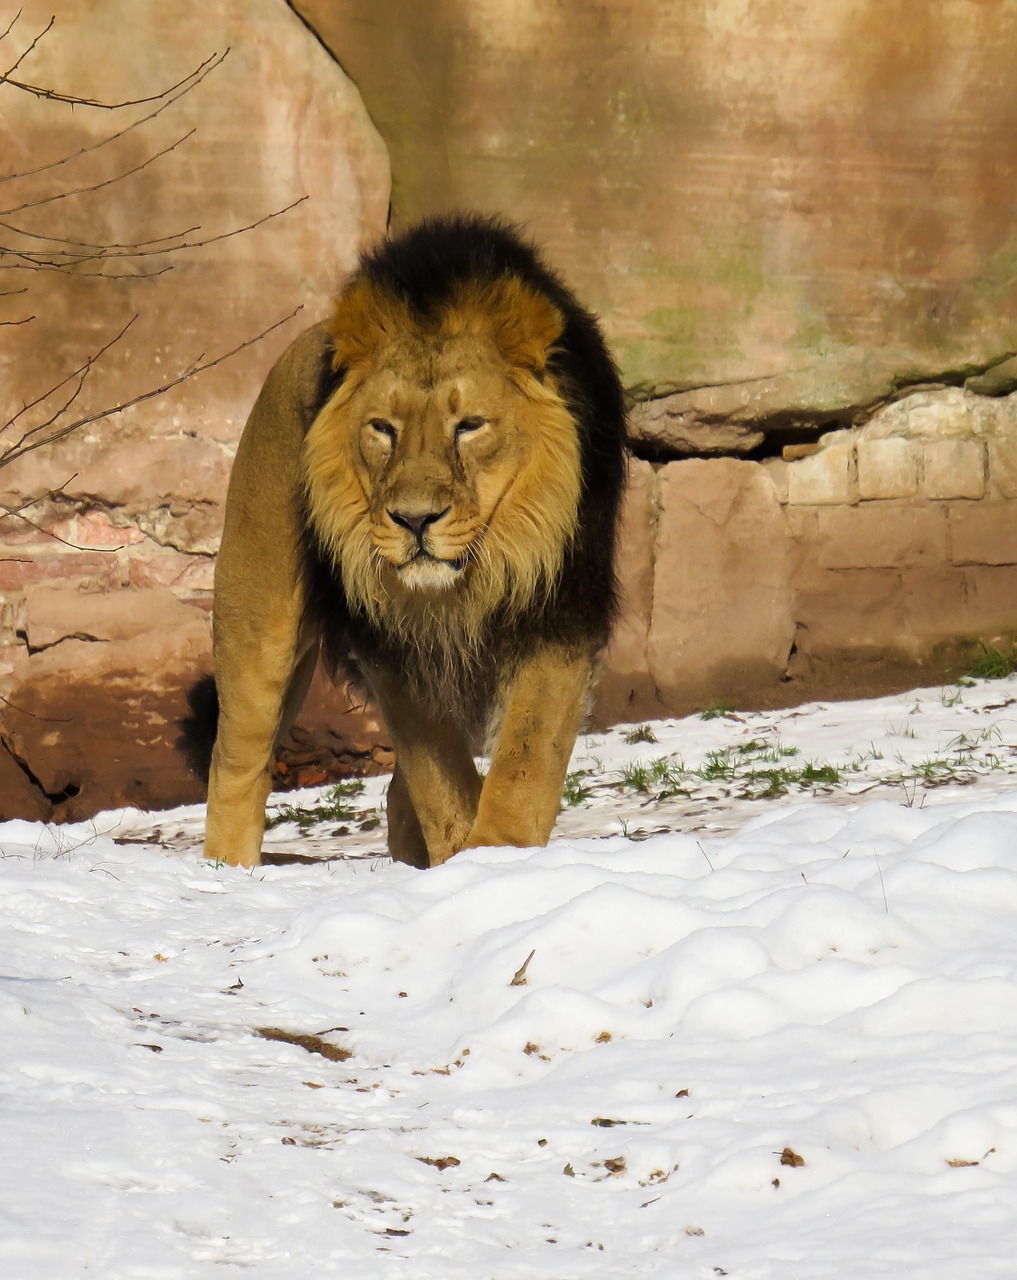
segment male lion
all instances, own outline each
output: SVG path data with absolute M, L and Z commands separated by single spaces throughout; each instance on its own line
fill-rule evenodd
M 215 580 L 214 651 L 219 726 L 211 761 L 205 853 L 211 858 L 246 867 L 259 863 L 273 751 L 301 707 L 319 651 L 380 706 L 392 736 L 397 760 L 388 795 L 388 842 L 393 858 L 421 867 L 439 864 L 466 846 L 546 844 L 555 821 L 568 762 L 587 700 L 595 655 L 608 636 L 616 598 L 612 552 L 625 467 L 623 390 L 595 320 L 516 234 L 493 220 L 464 216 L 432 220 L 370 252 L 337 300 L 332 318 L 299 336 L 272 370 L 247 422 L 233 468 Z M 491 768 L 482 780 L 473 761 L 487 742 Z

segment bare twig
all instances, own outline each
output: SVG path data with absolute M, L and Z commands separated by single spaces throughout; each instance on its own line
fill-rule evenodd
M 12 18 L 7 27 L 0 34 L 0 41 L 4 40 L 11 32 L 22 15 L 22 11 L 20 9 Z
M 54 26 L 55 18 L 51 18 L 45 29 L 37 34 L 28 47 L 6 73 L 0 73 L 0 85 L 4 84 L 42 99 L 60 102 L 70 105 L 113 111 L 133 106 L 139 106 L 160 101 L 187 83 L 195 73 L 191 72 L 181 80 L 156 94 L 113 102 L 109 102 L 61 92 L 50 88 L 13 79 L 10 74 L 27 57 Z
M 0 83 L 10 82 L 10 76 L 35 49 L 41 41 L 52 28 L 57 20 L 52 16 L 44 29 L 36 35 L 5 73 L 0 73 Z
M 245 225 L 198 239 L 181 239 L 201 227 L 193 227 L 185 231 L 154 238 L 136 245 L 80 246 L 93 251 L 88 253 L 71 250 L 49 250 L 44 254 L 28 249 L 18 250 L 0 245 L 0 260 L 5 253 L 22 259 L 22 264 L 44 269 L 57 269 L 117 259 L 134 259 L 159 256 L 191 249 L 206 247 L 259 227 L 292 210 L 309 198 L 305 195 L 293 200 L 287 205 L 271 212 Z M 0 225 L 27 236 L 35 234 L 0 221 Z M 58 243 L 73 244 L 70 240 L 59 241 L 54 237 L 36 237 L 52 240 Z M 105 272 L 94 272 L 109 278 L 114 278 Z M 179 238 L 176 244 L 161 243 Z M 149 278 L 153 273 L 132 278 Z
M 195 134 L 197 128 L 193 127 L 175 141 L 152 154 L 139 163 L 109 178 L 88 186 L 72 188 L 1 210 L 0 215 L 7 216 L 32 208 L 36 208 L 71 196 L 91 193 L 105 188 L 123 180 L 143 170 L 160 158 L 171 152 Z
M 123 337 L 138 318 L 136 313 L 120 331 L 76 368 L 34 400 L 26 404 L 0 428 L 0 434 L 14 426 L 20 418 L 47 400 L 63 386 L 79 377 L 86 378 L 92 366 L 117 342 Z M 16 443 L 19 445 L 39 428 L 32 428 Z
M 79 158 L 92 153 L 123 137 L 154 119 L 190 92 L 224 61 L 231 51 L 228 47 L 223 53 L 211 55 L 173 88 L 166 90 L 154 100 L 161 102 L 156 109 L 134 121 L 129 125 L 95 142 L 42 165 L 0 176 L 0 184 L 27 177 L 68 164 Z
M 263 330 L 258 334 L 212 360 L 194 365 L 176 377 L 158 386 L 125 401 L 118 405 L 107 408 L 63 426 L 36 440 L 11 447 L 0 456 L 0 469 L 12 463 L 31 451 L 53 443 L 94 422 L 106 419 L 137 405 L 160 395 L 190 378 L 213 368 L 261 340 L 296 316 L 304 307 L 298 306 L 292 312 Z

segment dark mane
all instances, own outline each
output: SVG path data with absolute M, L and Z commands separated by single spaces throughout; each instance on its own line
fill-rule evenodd
M 362 278 L 404 302 L 414 312 L 427 317 L 451 299 L 461 285 L 514 277 L 549 297 L 566 321 L 548 365 L 580 434 L 582 486 L 576 536 L 566 552 L 562 574 L 551 599 L 536 606 L 524 625 L 531 638 L 605 644 L 616 612 L 617 591 L 614 564 L 617 521 L 626 473 L 626 434 L 624 396 L 619 374 L 596 320 L 518 230 L 501 220 L 465 212 L 426 220 L 364 254 L 351 284 Z

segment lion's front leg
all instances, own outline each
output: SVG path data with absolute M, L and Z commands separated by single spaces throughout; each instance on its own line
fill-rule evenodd
M 360 662 L 390 731 L 396 755 L 396 766 L 388 796 L 389 848 L 393 859 L 421 867 L 440 865 L 464 846 L 475 819 L 482 784 L 466 737 L 452 718 L 434 713 L 415 696 L 405 680 L 368 662 Z
M 514 845 L 520 847 L 546 845 L 558 814 L 568 764 L 585 711 L 592 675 L 592 660 L 588 653 L 548 650 L 521 662 L 502 698 L 502 719 L 489 770 L 483 784 L 475 822 L 462 847 Z

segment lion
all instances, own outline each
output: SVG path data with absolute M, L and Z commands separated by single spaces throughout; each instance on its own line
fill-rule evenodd
M 558 812 L 568 764 L 588 701 L 596 658 L 610 632 L 616 601 L 614 552 L 626 457 L 624 398 L 619 376 L 597 323 L 517 232 L 494 219 L 462 215 L 428 220 L 368 253 L 336 301 L 331 319 L 304 332 L 273 367 L 246 424 L 233 466 L 215 578 L 213 638 L 218 721 L 210 765 L 205 856 L 244 868 L 259 864 L 274 751 L 300 710 L 320 651 L 334 674 L 350 679 L 380 708 L 392 737 L 396 761 L 387 796 L 388 846 L 394 859 L 422 868 L 440 864 L 465 847 L 546 845 Z M 487 776 L 479 774 L 474 755 L 490 751 Z

